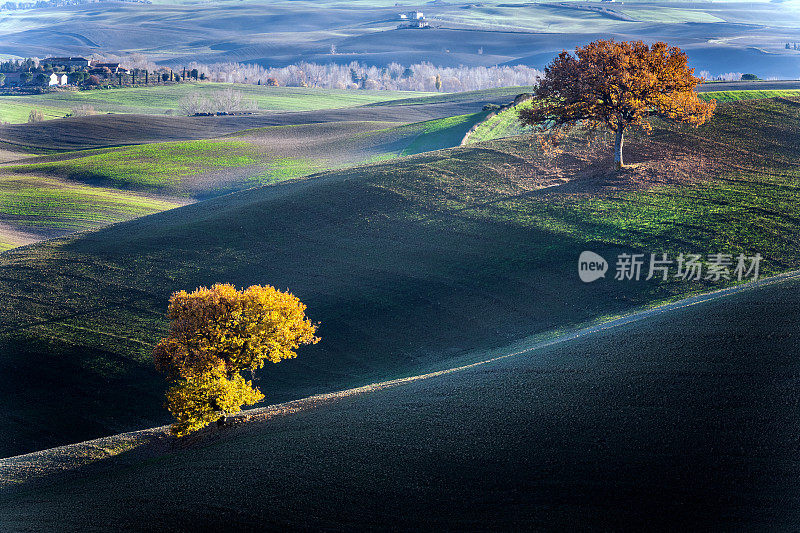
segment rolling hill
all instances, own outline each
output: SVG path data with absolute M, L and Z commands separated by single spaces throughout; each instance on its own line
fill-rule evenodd
M 483 112 L 411 124 L 384 122 L 336 122 L 248 129 L 222 138 L 172 142 L 158 142 L 95 150 L 86 150 L 29 158 L 20 163 L 0 166 L 0 250 L 128 219 L 234 191 L 319 172 L 459 145 L 467 130 L 487 116 Z
M 506 104 L 528 88 L 508 88 L 437 95 L 431 97 L 419 96 L 382 102 L 378 105 L 364 105 L 346 108 L 320 109 L 301 111 L 265 112 L 251 115 L 203 117 L 189 117 L 131 114 L 109 114 L 47 121 L 35 124 L 14 124 L 0 125 L 0 146 L 30 152 L 46 152 L 75 150 L 131 144 L 211 138 L 244 130 L 261 127 L 336 122 L 380 121 L 385 122 L 412 123 L 479 112 L 485 104 Z M 153 88 L 135 89 L 144 100 Z M 323 97 L 327 91 L 319 90 Z
M 704 84 L 699 87 L 702 99 L 707 100 L 715 99 L 719 102 L 729 102 L 742 100 L 776 98 L 795 98 L 800 97 L 800 90 L 797 83 L 785 83 L 773 85 L 768 82 L 739 82 L 722 84 L 712 83 Z M 474 128 L 470 133 L 467 142 L 472 143 L 515 136 L 530 133 L 531 128 L 523 126 L 518 120 L 518 110 L 530 106 L 531 101 L 524 101 L 516 106 L 507 108 L 488 118 Z M 794 87 L 782 89 L 747 89 L 743 87 L 781 87 Z
M 268 368 L 257 377 L 270 403 L 451 366 L 480 358 L 487 349 L 721 286 L 711 282 L 613 282 L 583 285 L 575 274 L 576 257 L 587 248 L 611 258 L 621 252 L 762 253 L 764 275 L 800 267 L 796 242 L 800 221 L 796 129 L 800 119 L 800 105 L 789 99 L 771 99 L 721 104 L 713 122 L 698 130 L 658 126 L 652 138 L 633 138 L 627 155 L 634 167 L 620 175 L 609 172 L 610 161 L 603 147 L 589 148 L 578 138 L 556 160 L 535 150 L 528 139 L 518 138 L 438 151 L 243 191 L 101 229 L 0 254 L 0 303 L 5 309 L 0 326 L 0 372 L 16 376 L 0 385 L 0 405 L 11 421 L 0 439 L 0 455 L 6 456 L 167 422 L 160 397 L 164 386 L 150 364 L 150 349 L 165 330 L 164 311 L 170 292 L 225 280 L 240 286 L 263 282 L 291 290 L 308 304 L 310 317 L 319 323 L 323 342 L 302 351 L 300 358 Z
M 96 115 L 1 128 L 2 158 L 9 163 L 0 168 L 0 187 L 4 193 L 0 209 L 0 250 L 133 218 L 227 192 L 322 171 L 458 145 L 468 129 L 485 116 L 479 111 L 483 105 L 512 98 L 518 88 L 400 99 L 374 109 L 362 106 L 341 109 L 215 117 L 164 117 L 137 115 Z M 318 99 L 332 98 L 340 105 L 355 98 L 372 102 L 370 94 L 349 96 L 321 90 L 305 107 L 324 106 Z M 159 95 L 152 89 L 121 90 L 120 98 L 146 102 Z M 308 97 L 307 93 L 288 90 L 270 93 L 275 99 Z M 37 157 L 32 154 L 45 152 L 51 155 Z
M 488 103 L 504 102 L 530 87 L 509 88 L 393 100 L 347 109 L 231 117 L 147 117 L 139 115 L 103 115 L 54 121 L 41 125 L 7 127 L 5 146 L 9 163 L 1 168 L 3 199 L 0 208 L 0 250 L 128 219 L 244 188 L 329 170 L 456 146 L 475 125 L 468 142 L 477 142 L 524 133 L 512 108 L 485 120 L 487 111 L 452 116 L 447 113 L 479 109 Z M 792 90 L 739 90 L 708 93 L 722 100 L 753 99 L 795 95 Z M 48 151 L 70 147 L 82 149 L 32 158 L 28 152 L 42 150 L 45 145 Z M 90 149 L 109 143 L 133 143 L 137 145 Z M 140 98 L 146 100 L 151 89 L 140 89 Z M 381 122 L 363 120 L 367 117 L 388 119 Z M 429 117 L 441 117 L 414 123 L 407 122 Z
M 57 91 L 36 95 L 6 96 L 0 97 L 0 121 L 15 123 L 27 122 L 30 109 L 42 110 L 48 118 L 59 118 L 71 113 L 73 109 L 90 105 L 97 113 L 162 115 L 180 113 L 180 101 L 192 92 L 205 96 L 216 91 L 233 90 L 242 94 L 244 100 L 252 102 L 256 105 L 251 111 L 312 111 L 360 106 L 371 103 L 419 96 L 424 97 L 427 93 L 414 93 L 398 91 L 382 91 L 360 90 L 356 91 L 293 87 L 271 87 L 249 84 L 210 83 L 204 82 L 133 88 L 118 88 L 103 90 Z
M 797 273 L 773 284 L 644 313 L 607 327 L 559 337 L 547 345 L 509 348 L 483 356 L 511 356 L 440 375 L 277 406 L 250 414 L 250 422 L 221 430 L 212 430 L 176 446 L 162 428 L 0 461 L 6 483 L 0 495 L 0 526 L 5 530 L 91 530 L 113 524 L 116 530 L 143 530 L 155 521 L 162 528 L 184 530 L 234 529 L 246 531 L 324 529 L 332 531 L 379 528 L 397 530 L 653 530 L 790 530 L 799 520 L 797 437 L 800 430 L 797 345 L 800 283 Z

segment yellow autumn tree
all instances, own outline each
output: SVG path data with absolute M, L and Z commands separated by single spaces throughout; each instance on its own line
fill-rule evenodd
M 606 128 L 615 133 L 615 168 L 623 167 L 622 149 L 625 131 L 636 128 L 648 133 L 652 130 L 647 117 L 656 116 L 697 126 L 709 120 L 716 108 L 716 101 L 702 102 L 694 89 L 703 79 L 694 76 L 694 69 L 687 68 L 687 55 L 678 48 L 659 42 L 649 45 L 641 41 L 616 41 L 612 40 L 597 40 L 583 47 L 577 47 L 574 55 L 564 51 L 545 69 L 545 73 L 534 93 L 535 100 L 531 107 L 519 111 L 521 123 L 528 125 L 546 125 L 556 137 L 579 123 L 590 129 Z
M 240 291 L 230 284 L 217 284 L 210 288 L 201 287 L 191 293 L 184 291 L 174 293 L 169 301 L 168 316 L 171 322 L 169 334 L 154 347 L 154 360 L 157 369 L 166 374 L 169 385 L 166 395 L 167 407 L 176 419 L 172 427 L 173 433 L 181 437 L 227 415 L 238 412 L 243 405 L 251 405 L 265 398 L 261 392 L 241 376 L 240 372 L 248 370 L 252 372 L 263 367 L 266 361 L 277 363 L 285 359 L 296 357 L 296 351 L 301 345 L 317 343 L 316 327 L 305 315 L 306 306 L 295 296 L 268 286 L 253 286 Z

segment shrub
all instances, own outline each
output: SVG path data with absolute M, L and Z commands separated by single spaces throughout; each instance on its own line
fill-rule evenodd
M 28 121 L 28 123 L 37 123 L 42 122 L 44 121 L 44 117 L 43 112 L 38 110 L 32 109 L 29 114 Z
M 87 104 L 83 104 L 72 109 L 71 115 L 76 117 L 96 115 L 96 112 L 93 106 Z

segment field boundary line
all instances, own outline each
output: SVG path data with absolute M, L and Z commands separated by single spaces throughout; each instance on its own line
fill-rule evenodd
M 480 367 L 502 360 L 526 354 L 566 342 L 638 322 L 654 316 L 789 281 L 800 279 L 800 270 L 793 270 L 763 279 L 692 296 L 676 301 L 628 313 L 619 317 L 569 331 L 556 334 L 553 338 L 534 342 L 522 348 L 490 358 L 445 369 L 370 384 L 343 390 L 320 394 L 254 409 L 244 410 L 229 418 L 243 422 L 261 422 L 280 416 L 285 416 L 353 396 L 386 389 Z M 169 434 L 169 426 L 161 426 L 118 434 L 0 459 L 0 491 L 22 484 L 27 481 L 46 477 L 50 474 L 71 470 L 78 463 L 92 463 L 90 453 L 115 447 L 116 443 L 128 443 L 134 448 L 140 445 L 164 440 Z M 210 436 L 207 431 L 203 430 L 194 439 L 190 436 L 182 441 L 188 445 Z M 174 441 L 176 445 L 165 452 L 180 448 L 181 439 Z M 233 428 L 245 426 L 250 424 L 237 424 Z

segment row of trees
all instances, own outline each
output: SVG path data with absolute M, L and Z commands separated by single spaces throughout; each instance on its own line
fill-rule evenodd
M 14 60 L 0 61 L 0 72 L 30 72 L 36 70 L 40 65 L 39 58 L 28 58 L 21 60 Z M 45 68 L 42 64 L 42 70 Z
M 406 65 L 394 62 L 385 67 L 370 66 L 355 62 L 344 64 L 322 64 L 302 62 L 298 64 L 269 68 L 254 64 L 226 63 L 205 64 L 190 62 L 186 71 L 192 73 L 190 77 L 198 78 L 196 72 L 203 78 L 216 82 L 247 83 L 275 86 L 312 87 L 334 89 L 359 89 L 457 92 L 502 87 L 535 85 L 545 72 L 538 69 L 522 65 L 513 66 L 471 67 L 466 66 L 452 67 L 438 67 L 428 62 Z M 699 73 L 699 77 L 711 81 L 739 81 L 751 75 L 739 72 L 715 74 L 705 70 Z
M 757 75 L 749 73 L 735 72 L 713 75 L 707 70 L 699 71 L 699 77 L 709 81 L 750 81 L 761 80 Z M 779 79 L 777 77 L 765 78 L 769 80 Z
M 166 73 L 145 55 L 137 53 L 123 56 L 108 54 L 94 54 L 91 59 L 119 63 L 129 73 L 105 76 L 119 85 L 147 84 L 189 80 L 257 84 L 261 85 L 337 89 L 354 89 L 458 92 L 502 87 L 535 85 L 544 71 L 523 65 L 482 67 L 438 67 L 428 62 L 406 65 L 394 62 L 385 67 L 370 66 L 355 62 L 344 64 L 320 64 L 303 62 L 283 67 L 264 67 L 256 64 L 228 63 L 205 64 L 194 62 L 173 72 Z M 37 73 L 45 73 L 48 67 L 36 57 L 23 60 L 0 62 L 0 72 L 30 72 L 32 81 Z M 699 73 L 699 77 L 712 81 L 740 81 L 750 75 L 739 72 L 712 74 L 705 69 Z M 91 85 L 88 74 L 81 72 L 70 73 L 70 83 L 76 85 Z
M 355 62 L 347 64 L 332 64 L 302 63 L 282 67 L 266 68 L 260 65 L 235 63 L 202 64 L 193 62 L 187 66 L 204 74 L 211 81 L 221 82 L 336 89 L 355 89 L 433 91 L 456 92 L 500 87 L 533 85 L 542 74 L 541 70 L 525 66 L 461 67 L 438 67 L 428 62 L 409 65 L 392 63 L 385 67 L 370 66 Z

